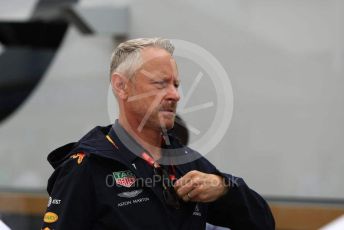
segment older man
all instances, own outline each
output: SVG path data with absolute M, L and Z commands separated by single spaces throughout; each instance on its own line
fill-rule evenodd
M 55 170 L 48 183 L 49 203 L 44 219 L 43 228 L 52 229 L 205 229 L 206 222 L 235 229 L 260 229 L 265 230 L 274 229 L 274 221 L 269 208 L 264 199 L 248 187 L 242 179 L 220 172 L 197 152 L 183 145 L 168 130 L 174 127 L 177 104 L 180 98 L 178 91 L 179 77 L 176 63 L 172 55 L 174 48 L 169 40 L 159 38 L 130 40 L 122 43 L 115 50 L 112 56 L 110 76 L 112 89 L 117 99 L 119 107 L 119 116 L 115 123 L 107 127 L 96 127 L 77 142 L 68 144 L 52 152 L 48 158 Z

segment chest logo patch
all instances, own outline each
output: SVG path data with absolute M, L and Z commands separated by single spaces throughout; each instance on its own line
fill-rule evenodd
M 49 223 L 53 223 L 57 221 L 58 219 L 58 215 L 52 212 L 47 212 L 46 214 L 45 212 L 44 218 L 44 222 Z
M 77 164 L 81 164 L 85 156 L 85 153 L 78 153 L 73 155 L 72 154 L 71 158 L 76 159 L 77 159 Z
M 142 189 L 137 190 L 131 191 L 119 193 L 118 196 L 120 197 L 127 198 L 131 198 L 135 197 L 141 193 L 142 191 Z
M 127 171 L 123 171 L 113 172 L 113 174 L 116 184 L 119 185 L 126 187 L 130 187 L 135 183 L 136 179 L 135 175 L 129 170 L 125 170 Z

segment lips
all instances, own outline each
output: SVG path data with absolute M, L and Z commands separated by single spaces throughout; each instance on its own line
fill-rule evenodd
M 171 112 L 175 113 L 175 109 L 164 109 L 161 111 Z
M 163 108 L 158 111 L 167 112 L 176 113 L 176 108 Z

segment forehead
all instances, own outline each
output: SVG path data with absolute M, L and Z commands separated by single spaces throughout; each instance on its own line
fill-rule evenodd
M 148 71 L 164 73 L 171 75 L 177 76 L 177 66 L 175 61 L 171 54 L 166 51 L 166 50 L 158 48 L 152 47 L 146 47 L 148 48 L 144 48 L 141 52 L 141 55 L 143 63 L 141 67 L 142 70 Z

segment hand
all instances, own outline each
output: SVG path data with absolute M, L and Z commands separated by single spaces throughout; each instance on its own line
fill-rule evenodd
M 208 174 L 198 171 L 194 170 L 189 172 L 182 177 L 176 181 L 174 187 L 177 193 L 177 195 L 185 201 L 206 202 L 211 202 L 216 200 L 227 192 L 229 188 L 225 183 L 225 182 L 221 176 L 213 174 Z

